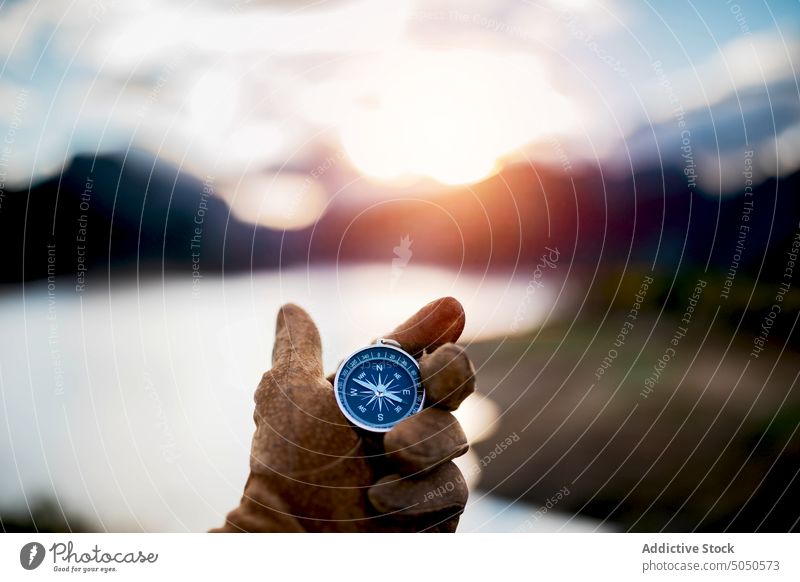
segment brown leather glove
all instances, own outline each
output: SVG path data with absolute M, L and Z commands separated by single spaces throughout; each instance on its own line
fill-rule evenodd
M 323 375 L 319 332 L 308 314 L 293 304 L 284 305 L 278 314 L 272 369 L 264 374 L 255 394 L 255 430 L 250 461 L 250 472 L 239 507 L 229 513 L 224 525 L 213 532 L 275 532 L 454 531 L 467 500 L 467 486 L 452 459 L 467 452 L 468 446 L 463 430 L 451 413 L 474 389 L 474 368 L 462 349 L 454 345 L 464 328 L 464 312 L 458 300 L 444 297 L 427 305 L 385 338 L 398 341 L 404 350 L 419 359 L 421 376 L 426 392 L 426 408 L 384 434 L 367 432 L 350 424 L 340 412 L 333 393 L 332 378 Z

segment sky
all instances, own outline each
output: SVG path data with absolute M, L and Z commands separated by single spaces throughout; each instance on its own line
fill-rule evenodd
M 114 0 L 4 1 L 0 11 L 0 189 L 21 188 L 58 173 L 72 156 L 143 149 L 202 178 L 211 173 L 236 210 L 247 216 L 255 198 L 278 200 L 334 155 L 346 161 L 353 171 L 387 185 L 410 180 L 430 180 L 443 186 L 478 182 L 512 162 L 597 162 L 624 171 L 641 163 L 681 164 L 687 138 L 701 185 L 724 194 L 737 188 L 744 151 L 753 150 L 757 180 L 793 172 L 800 166 L 800 93 L 795 69 L 800 45 L 800 4 L 788 1 L 652 2 L 572 0 L 430 0 L 293 2 L 150 0 L 134 3 Z M 328 195 L 321 180 L 314 193 L 321 200 Z
M 562 165 L 601 164 L 622 173 L 647 164 L 687 168 L 687 154 L 701 186 L 720 195 L 739 192 L 744 159 L 751 159 L 757 181 L 800 169 L 800 92 L 795 68 L 800 52 L 800 5 L 796 2 L 731 1 L 455 0 L 204 1 L 176 0 L 0 0 L 0 212 L 4 193 L 57 176 L 73 156 L 145 151 L 215 185 L 237 217 L 275 228 L 303 228 L 314 222 L 333 192 L 326 177 L 341 166 L 385 190 L 414 181 L 446 187 L 477 182 L 511 164 L 529 162 Z M 181 530 L 206 528 L 216 517 L 213 512 L 238 498 L 251 427 L 238 421 L 250 415 L 250 392 L 219 400 L 215 396 L 249 390 L 247 378 L 259 375 L 271 341 L 265 321 L 287 297 L 309 307 L 325 336 L 346 353 L 391 324 L 387 301 L 406 313 L 437 290 L 467 298 L 467 341 L 536 328 L 556 299 L 540 292 L 531 304 L 528 281 L 464 277 L 411 265 L 399 282 L 384 268 L 352 267 L 343 271 L 316 270 L 208 280 L 202 304 L 187 305 L 184 279 L 126 289 L 83 304 L 76 295 L 59 304 L 60 335 L 88 331 L 89 347 L 64 343 L 64 382 L 81 388 L 69 395 L 67 415 L 60 399 L 47 398 L 42 409 L 21 389 L 12 423 L 22 427 L 41 414 L 45 432 L 29 435 L 36 450 L 58 450 L 64 443 L 64 423 L 98 407 L 103 424 L 79 422 L 70 441 L 85 457 L 107 455 L 119 464 L 88 463 L 94 472 L 83 482 L 84 467 L 71 456 L 34 456 L 21 460 L 25 480 L 0 488 L 7 496 L 29 490 L 25 483 L 59 484 L 59 495 L 76 506 L 92 506 L 108 527 L 127 528 L 131 514 L 152 527 Z M 46 309 L 1 305 L 10 361 L 23 362 L 21 334 L 47 334 Z M 47 365 L 6 367 L 4 381 L 10 386 L 48 386 L 62 355 L 41 341 L 26 358 Z M 172 446 L 173 430 L 187 459 L 181 467 L 139 452 Z M 86 359 L 72 349 L 96 354 L 116 341 L 125 358 Z M 167 320 L 142 326 L 142 307 L 156 304 Z M 175 420 L 168 435 L 151 429 L 161 415 Z M 201 508 L 186 490 L 186 480 L 200 486 Z M 296 191 L 305 192 L 303 213 L 291 205 Z M 336 365 L 340 354 L 328 349 L 326 369 Z M 349 300 L 337 310 L 328 309 L 332 296 Z M 93 387 L 119 384 L 121 389 L 92 392 Z M 117 470 L 123 487 L 108 488 Z M 38 296 L 45 307 L 47 289 L 40 285 Z M 365 301 L 378 290 L 385 302 Z M 150 485 L 140 486 L 143 463 Z M 109 337 L 115 327 L 132 333 Z M 184 333 L 199 321 L 197 334 Z

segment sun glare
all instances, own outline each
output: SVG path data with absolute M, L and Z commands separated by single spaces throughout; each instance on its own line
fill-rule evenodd
M 304 175 L 297 173 L 284 172 L 279 174 L 269 174 L 250 176 L 235 185 L 226 185 L 221 189 L 231 208 L 232 214 L 238 219 L 275 229 L 286 230 L 294 230 L 308 227 L 318 220 L 323 212 L 326 196 L 321 186 Z
M 350 114 L 341 122 L 340 133 L 343 147 L 354 165 L 366 175 L 383 180 L 392 180 L 413 177 L 427 177 L 448 185 L 474 183 L 491 175 L 501 167 L 503 158 L 545 135 L 566 129 L 575 121 L 571 105 L 549 85 L 538 62 L 529 55 L 492 53 L 473 50 L 431 51 L 411 49 L 396 53 L 373 64 L 372 79 Z

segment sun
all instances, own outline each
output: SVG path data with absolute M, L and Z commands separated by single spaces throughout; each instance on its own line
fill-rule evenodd
M 491 175 L 501 167 L 503 159 L 526 145 L 546 135 L 566 130 L 575 123 L 574 107 L 549 85 L 537 60 L 529 55 L 467 50 L 434 51 L 419 49 L 407 49 L 395 52 L 373 63 L 366 76 L 370 78 L 349 115 L 340 123 L 339 132 L 343 148 L 356 168 L 366 175 L 383 180 L 393 180 L 410 177 L 427 177 L 447 185 L 475 183 Z

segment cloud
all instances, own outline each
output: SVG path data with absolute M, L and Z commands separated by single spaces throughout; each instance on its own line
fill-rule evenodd
M 17 2 L 0 9 L 0 53 L 5 61 L 0 78 L 0 135 L 15 132 L 5 176 L 6 185 L 19 187 L 58 171 L 74 154 L 145 148 L 193 173 L 202 173 L 212 168 L 221 175 L 235 175 L 245 171 L 280 163 L 317 131 L 295 106 L 298 95 L 306 91 L 315 67 L 336 67 L 337 54 L 378 50 L 401 35 L 409 2 L 401 0 L 387 7 L 367 0 L 327 3 L 309 10 L 250 2 L 202 3 L 160 0 L 132 3 L 103 0 L 77 0 L 68 6 L 58 3 Z M 26 96 L 22 113 L 15 106 L 19 94 Z
M 798 72 L 795 67 L 800 51 L 800 41 L 796 38 L 785 39 L 773 32 L 742 36 L 725 44 L 716 52 L 692 65 L 665 74 L 666 78 L 678 97 L 680 106 L 686 111 L 708 108 L 752 88 L 769 87 L 787 80 L 794 80 Z M 652 121 L 662 121 L 673 116 L 674 104 L 670 103 L 661 80 L 656 79 L 644 84 L 641 95 Z
M 530 83 L 520 74 L 520 87 L 554 87 L 575 105 L 576 122 L 565 129 L 558 144 L 570 158 L 601 156 L 608 163 L 619 161 L 620 148 L 627 144 L 638 159 L 652 159 L 654 148 L 641 134 L 656 133 L 656 139 L 674 140 L 674 104 L 649 62 L 643 68 L 625 42 L 647 42 L 652 30 L 635 4 L 563 1 L 533 2 L 471 0 L 455 4 L 442 0 L 287 2 L 156 0 L 135 3 L 112 0 L 76 0 L 68 5 L 30 0 L 4 4 L 0 11 L 0 140 L 14 133 L 0 163 L 4 187 L 19 187 L 57 172 L 73 155 L 143 148 L 197 175 L 212 173 L 228 184 L 268 177 L 286 167 L 301 172 L 318 164 L 320 152 L 342 147 L 338 117 L 375 106 L 370 100 L 382 54 L 423 54 L 444 48 L 485 54 L 488 63 L 532 62 Z M 783 38 L 774 31 L 752 30 L 707 56 L 689 55 L 694 64 L 677 69 L 664 66 L 664 74 L 684 111 L 693 116 L 695 140 L 712 128 L 711 139 L 697 145 L 704 160 L 716 156 L 716 137 L 736 127 L 738 115 L 757 142 L 783 148 L 794 144 L 794 114 L 777 101 L 791 97 L 800 42 L 795 36 Z M 779 108 L 778 127 L 769 135 L 756 132 L 766 128 L 749 120 Z M 518 87 L 501 74 L 502 86 L 492 92 L 518 103 Z M 528 132 L 530 142 L 543 139 L 537 125 L 527 120 L 513 129 Z M 791 152 L 777 155 L 779 171 L 796 167 Z M 495 113 L 509 112 L 502 99 L 492 99 Z M 739 147 L 741 139 L 722 144 Z M 726 126 L 716 125 L 722 112 Z

